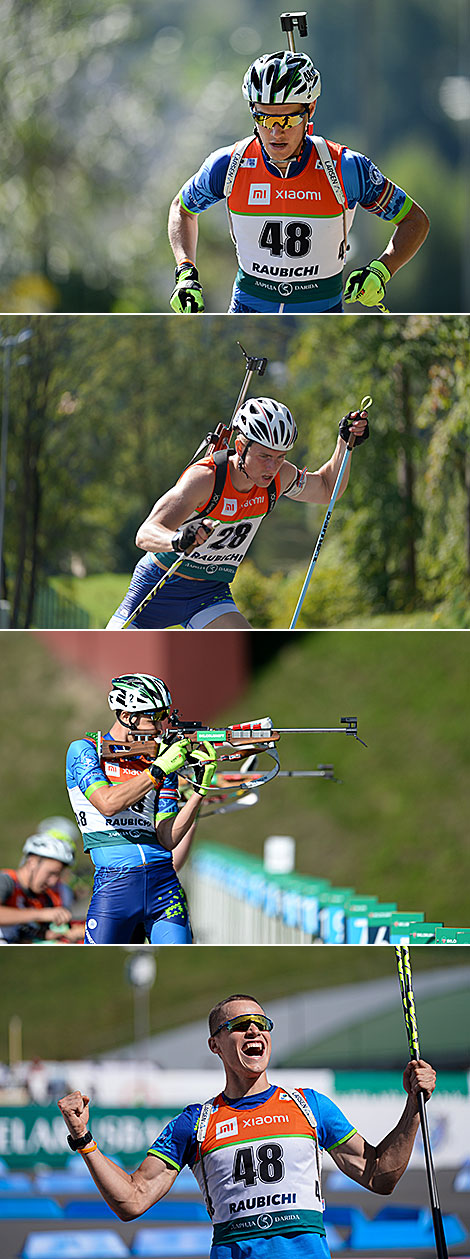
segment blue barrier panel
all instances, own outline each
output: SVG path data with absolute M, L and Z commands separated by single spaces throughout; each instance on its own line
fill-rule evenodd
M 1 1174 L 0 1179 L 0 1197 L 6 1194 L 31 1193 L 32 1187 L 31 1179 L 26 1173 L 18 1172 L 13 1172 L 6 1174 Z
M 86 1176 L 78 1176 L 67 1171 L 53 1170 L 37 1175 L 34 1181 L 34 1192 L 47 1195 L 54 1194 L 66 1195 L 79 1194 L 90 1194 L 99 1196 L 99 1191 L 85 1165 L 83 1164 Z
M 0 1198 L 0 1219 L 34 1219 L 63 1218 L 63 1212 L 58 1203 L 50 1199 L 20 1197 Z
M 359 1216 L 353 1223 L 349 1245 L 351 1249 L 383 1249 L 387 1250 L 409 1248 L 424 1249 L 434 1248 L 434 1234 L 431 1213 L 427 1210 L 415 1209 L 414 1218 L 408 1207 L 405 1218 L 397 1207 L 396 1217 L 392 1218 L 392 1209 L 388 1208 L 372 1220 L 367 1220 Z M 464 1241 L 467 1233 L 456 1216 L 444 1215 L 443 1220 L 444 1232 L 448 1246 Z
M 326 1238 L 328 1247 L 331 1253 L 332 1249 L 337 1252 L 345 1248 L 347 1244 L 334 1227 L 335 1226 L 326 1224 L 325 1226 L 326 1230 Z
M 166 1221 L 197 1223 L 208 1223 L 208 1214 L 203 1202 L 181 1202 L 177 1200 L 171 1201 L 166 1200 L 156 1203 L 145 1212 L 144 1218 Z M 115 1214 L 105 1201 L 100 1198 L 96 1200 L 79 1199 L 68 1202 L 64 1205 L 64 1214 L 67 1219 L 87 1219 L 91 1220 L 104 1219 L 116 1219 Z
M 212 1233 L 211 1226 L 194 1229 L 139 1229 L 134 1238 L 131 1250 L 132 1256 L 146 1256 L 150 1259 L 181 1259 L 185 1256 L 190 1257 L 202 1256 L 207 1259 L 211 1243 Z
M 108 1230 L 70 1230 L 66 1231 L 33 1233 L 29 1234 L 21 1252 L 21 1259 L 128 1259 L 130 1252 L 119 1234 Z

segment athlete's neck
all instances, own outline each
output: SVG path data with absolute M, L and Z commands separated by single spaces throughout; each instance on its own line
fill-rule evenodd
M 248 1076 L 243 1072 L 238 1072 L 226 1066 L 226 1081 L 224 1091 L 224 1096 L 229 1100 L 234 1101 L 238 1101 L 265 1091 L 270 1087 L 267 1078 L 266 1071 L 262 1072 L 258 1077 Z
M 233 454 L 229 457 L 230 471 L 230 476 L 234 489 L 241 493 L 247 493 L 256 487 L 256 483 L 253 479 L 249 477 L 247 473 L 238 469 L 238 454 Z

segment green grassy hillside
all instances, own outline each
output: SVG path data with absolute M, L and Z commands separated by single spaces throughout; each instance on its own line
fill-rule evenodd
M 260 853 L 267 834 L 292 834 L 297 842 L 297 869 L 397 902 L 401 909 L 424 909 L 427 919 L 443 920 L 449 927 L 469 924 L 470 848 L 468 842 L 468 789 L 470 752 L 468 734 L 469 635 L 463 632 L 323 632 L 296 635 L 258 676 L 227 717 L 234 721 L 269 714 L 277 724 L 288 726 L 337 725 L 341 716 L 356 715 L 367 749 L 346 736 L 284 736 L 279 747 L 283 769 L 314 768 L 318 762 L 332 761 L 343 785 L 313 780 L 277 780 L 261 789 L 260 803 L 250 812 L 209 819 L 199 825 L 200 837 Z M 105 710 L 103 697 L 89 680 L 54 662 L 38 637 L 27 633 L 2 636 L 1 680 L 4 717 L 1 764 L 3 809 L 0 865 L 16 861 L 20 846 L 42 815 L 69 811 L 62 773 L 67 743 L 82 731 L 101 725 Z M 207 669 L 208 685 L 218 685 L 210 672 L 210 634 L 184 636 L 184 649 L 194 658 L 194 667 Z M 175 652 L 181 649 L 181 635 L 175 635 Z M 112 639 L 110 635 L 110 674 L 112 670 Z M 138 668 L 138 638 L 135 634 Z
M 28 966 L 25 977 L 25 951 L 21 948 L 1 950 L 3 1019 L 0 1035 L 0 1058 L 7 1058 L 7 1027 L 12 1014 L 22 1016 L 24 1056 L 63 1058 L 102 1053 L 133 1041 L 133 992 L 125 977 L 126 951 L 122 949 L 53 948 L 32 946 L 27 952 Z M 299 948 L 214 948 L 182 949 L 168 946 L 157 951 L 157 980 L 150 994 L 150 1026 L 152 1034 L 207 1016 L 208 1011 L 223 995 L 246 990 L 253 993 L 263 1004 L 295 992 L 396 975 L 392 950 Z M 470 949 L 443 948 L 438 950 L 412 950 L 413 971 L 469 962 Z M 406 1044 L 397 979 L 396 1018 L 403 1037 L 403 1054 Z

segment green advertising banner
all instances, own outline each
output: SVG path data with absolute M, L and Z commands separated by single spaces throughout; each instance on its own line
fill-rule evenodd
M 67 1129 L 57 1107 L 53 1105 L 45 1107 L 28 1105 L 23 1107 L 0 1107 L 0 1158 L 4 1159 L 11 1168 L 28 1167 L 38 1163 L 59 1167 L 65 1164 L 71 1153 L 67 1144 Z M 93 1134 L 103 1152 L 130 1165 L 137 1165 L 142 1159 L 158 1134 L 178 1110 L 165 1108 L 100 1108 L 93 1105 L 92 1122 Z

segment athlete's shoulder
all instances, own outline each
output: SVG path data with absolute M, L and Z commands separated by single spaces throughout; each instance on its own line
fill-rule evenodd
M 179 479 L 180 484 L 186 493 L 194 498 L 195 495 L 199 501 L 201 493 L 204 498 L 204 491 L 207 490 L 206 498 L 208 498 L 213 486 L 216 468 L 212 458 L 209 456 L 192 464 L 183 471 Z
M 74 779 L 93 769 L 100 769 L 100 763 L 96 745 L 92 739 L 85 736 L 72 742 L 67 749 L 66 758 L 66 771 L 67 775 Z
M 90 765 L 99 761 L 97 746 L 93 738 L 89 736 L 85 735 L 71 742 L 67 751 L 67 760 L 73 760 L 78 757 L 82 759 L 88 757 Z
M 196 1154 L 196 1134 L 199 1117 L 202 1109 L 202 1103 L 188 1104 L 183 1110 L 174 1116 L 160 1133 L 150 1147 L 148 1153 L 162 1156 L 173 1162 L 180 1168 L 191 1153 Z
M 194 213 L 200 212 L 219 200 L 223 199 L 225 181 L 230 160 L 234 145 L 229 145 L 211 152 L 203 162 L 199 169 L 183 186 L 180 192 L 180 199 L 184 208 Z

